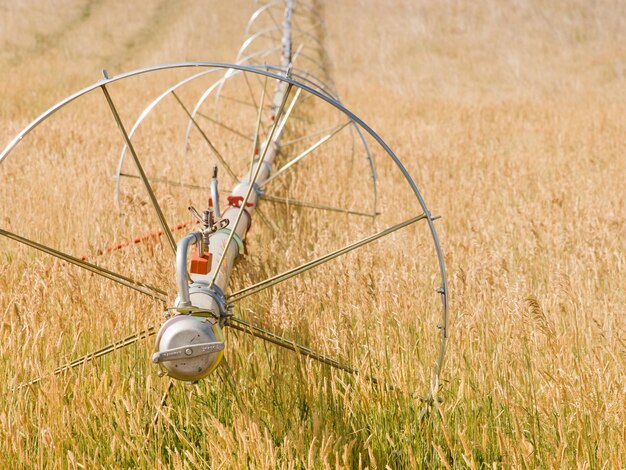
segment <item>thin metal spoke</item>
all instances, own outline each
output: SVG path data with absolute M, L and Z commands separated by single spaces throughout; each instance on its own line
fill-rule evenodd
M 276 139 L 279 139 L 289 118 L 290 118 L 292 112 L 300 96 L 302 89 L 298 88 L 287 110 L 284 114 L 284 116 L 281 120 L 281 122 L 276 132 Z
M 426 214 L 421 214 L 373 235 L 316 259 L 301 265 L 297 267 L 235 292 L 228 297 L 228 302 L 235 302 L 300 274 L 336 258 L 353 250 L 370 243 L 418 221 L 426 218 Z
M 289 198 L 285 198 L 268 195 L 264 195 L 263 199 L 267 201 L 272 202 L 309 208 L 354 215 L 374 218 L 380 213 L 372 213 L 356 211 L 348 209 L 334 207 L 310 202 Z
M 248 78 L 248 76 L 245 72 L 243 75 L 246 83 L 249 95 L 255 108 L 258 107 L 252 88 Z M 267 77 L 264 79 L 267 80 Z
M 155 428 L 158 423 L 159 416 L 162 414 L 163 410 L 167 404 L 167 401 L 174 386 L 174 379 L 169 379 L 168 385 L 156 409 L 156 411 L 152 421 L 152 426 L 150 432 Z
M 183 183 L 163 178 L 152 178 L 151 176 L 150 180 L 154 182 L 174 186 L 200 190 L 207 190 L 209 189 L 205 186 L 188 183 Z M 124 173 L 120 173 L 119 176 L 121 177 L 133 179 L 140 179 L 140 176 Z
M 251 141 L 252 139 L 251 137 L 238 130 L 231 127 L 225 124 L 220 121 L 209 116 L 205 114 L 199 112 L 196 114 L 207 120 L 223 128 L 246 140 Z
M 275 173 L 268 178 L 261 186 L 265 186 L 266 185 L 280 175 L 284 173 L 290 169 L 294 165 L 310 154 L 319 147 L 333 137 L 344 128 L 352 121 L 348 121 L 336 129 L 332 132 L 328 134 L 297 156 L 283 166 Z
M 257 148 L 259 144 L 259 136 L 261 127 L 263 108 L 265 100 L 266 95 L 266 91 L 267 77 L 265 77 L 265 81 L 262 92 L 261 99 L 258 109 L 258 113 L 255 131 L 253 141 L 253 145 L 251 157 L 250 174 L 249 179 L 251 180 L 253 175 L 255 158 L 257 154 Z
M 162 178 L 151 178 L 152 181 L 168 185 L 198 190 L 206 191 L 208 188 L 204 186 L 187 183 L 182 183 Z M 275 232 L 279 231 L 277 227 L 271 221 L 258 207 L 256 213 L 261 221 L 271 230 Z M 130 178 L 135 179 L 141 178 L 138 176 L 124 173 L 120 173 L 120 177 Z
M 274 24 L 277 28 L 281 28 L 282 26 L 278 23 L 273 14 L 270 8 L 269 10 L 266 10 L 268 15 Z
M 166 292 L 150 285 L 144 284 L 122 275 L 98 266 L 47 246 L 20 236 L 0 228 L 0 234 L 6 237 L 55 257 L 113 281 L 117 283 L 158 300 L 165 301 Z
M 235 174 L 226 161 L 223 157 L 215 147 L 198 124 L 197 122 L 173 90 L 172 93 L 176 99 L 191 121 L 201 134 L 207 143 L 213 151 L 229 174 L 234 182 L 236 182 L 237 178 Z M 270 222 L 268 218 L 259 212 L 260 220 L 268 226 L 272 231 L 276 231 L 276 227 Z
M 293 85 L 289 83 L 282 100 L 282 102 L 275 116 L 275 119 L 268 137 L 262 154 L 252 179 L 249 183 L 248 189 L 242 202 L 238 213 L 225 244 L 225 248 L 213 272 L 211 280 L 209 284 L 209 288 L 213 287 L 218 274 L 223 264 L 228 252 L 228 248 L 233 239 L 242 216 L 246 209 L 246 205 L 253 190 L 255 190 L 255 183 L 270 146 L 274 144 L 274 135 L 279 122 L 287 100 Z
M 281 144 L 281 148 L 284 148 L 288 146 L 299 142 L 303 140 L 321 135 L 329 131 L 333 131 L 338 129 L 343 125 L 334 125 L 301 137 L 282 143 Z
M 291 59 L 290 64 L 290 70 L 293 66 L 304 46 L 304 44 L 302 43 L 300 43 Z
M 351 365 L 343 363 L 334 358 L 325 355 L 314 351 L 308 347 L 286 338 L 271 331 L 235 317 L 230 317 L 225 325 L 232 328 L 289 350 L 310 358 L 319 362 L 354 375 L 358 375 L 359 371 Z M 375 384 L 378 384 L 378 380 L 374 377 L 370 376 L 365 376 L 365 378 Z
M 49 376 L 56 376 L 64 372 L 75 368 L 111 353 L 129 346 L 141 340 L 149 337 L 155 335 L 157 331 L 156 327 L 151 326 L 135 334 L 126 337 L 118 341 L 109 344 L 99 349 L 84 355 L 66 364 L 57 367 Z M 40 376 L 18 386 L 18 389 L 27 386 L 37 384 L 47 376 Z
M 191 121 L 215 155 L 234 181 L 236 181 L 237 177 L 224 158 L 211 141 L 181 100 L 176 93 L 172 90 L 172 94 Z
M 260 220 L 274 233 L 276 233 L 280 231 L 279 229 L 274 222 L 272 222 L 270 218 L 266 216 L 264 212 L 259 208 L 257 208 L 255 213 L 258 215 Z
M 222 99 L 232 101 L 246 106 L 258 108 L 257 107 L 256 105 L 243 100 L 231 97 L 225 96 L 220 95 L 220 99 Z M 268 108 L 272 107 L 270 106 L 272 105 L 266 105 L 263 107 Z
M 119 115 L 106 86 L 103 84 L 101 87 L 115 120 L 122 134 L 128 149 L 130 151 L 136 166 L 153 206 L 163 230 L 165 236 L 174 254 L 176 253 L 176 243 L 167 223 L 159 204 L 149 182 L 126 130 Z

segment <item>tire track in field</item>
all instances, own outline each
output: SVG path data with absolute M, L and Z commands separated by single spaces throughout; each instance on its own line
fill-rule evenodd
M 106 54 L 110 62 L 110 66 L 118 72 L 125 70 L 125 64 L 132 61 L 136 61 L 141 52 L 148 51 L 153 44 L 158 41 L 162 41 L 166 36 L 165 31 L 173 26 L 185 10 L 179 3 L 168 0 L 162 0 L 157 6 L 153 14 L 149 17 L 147 22 L 134 34 L 123 42 L 123 52 L 121 55 L 112 53 Z M 114 57 L 120 57 L 116 60 L 112 60 Z
M 17 67 L 27 61 L 32 60 L 44 55 L 57 48 L 67 36 L 81 27 L 82 24 L 86 22 L 91 18 L 94 8 L 101 4 L 103 0 L 88 0 L 80 9 L 79 14 L 70 19 L 64 23 L 61 23 L 55 31 L 48 33 L 34 33 L 35 45 L 31 47 L 19 50 L 15 57 L 8 59 L 7 63 L 8 67 L 12 68 Z

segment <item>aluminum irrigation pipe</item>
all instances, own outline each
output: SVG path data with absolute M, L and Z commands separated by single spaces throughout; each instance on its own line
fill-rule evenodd
M 432 386 L 427 400 L 432 400 L 435 392 L 436 384 L 443 362 L 447 337 L 448 313 L 448 288 L 446 270 L 440 243 L 434 224 L 433 219 L 417 186 L 400 160 L 382 138 L 360 118 L 335 99 L 320 91 L 289 76 L 280 75 L 272 72 L 265 67 L 257 67 L 235 64 L 229 64 L 214 62 L 183 62 L 179 63 L 158 65 L 129 72 L 102 80 L 83 89 L 73 94 L 50 108 L 35 119 L 13 138 L 0 154 L 1 164 L 24 137 L 59 110 L 86 94 L 105 85 L 149 73 L 186 68 L 202 68 L 209 69 L 214 68 L 226 70 L 231 69 L 251 73 L 292 84 L 326 102 L 344 114 L 377 143 L 401 172 L 414 194 L 419 204 L 424 211 L 436 252 L 441 279 L 441 285 L 438 291 L 441 295 L 442 301 L 442 320 L 440 324 L 440 348 L 436 363 Z

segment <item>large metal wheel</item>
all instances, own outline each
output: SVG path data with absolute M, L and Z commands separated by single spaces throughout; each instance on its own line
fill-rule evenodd
M 239 261 L 226 300 L 230 311 L 224 326 L 258 338 L 371 382 L 431 401 L 436 396 L 447 336 L 447 285 L 445 267 L 433 217 L 405 166 L 380 136 L 339 101 L 333 88 L 294 67 L 190 62 L 155 66 L 104 79 L 66 98 L 32 121 L 0 154 L 5 179 L 27 159 L 31 176 L 5 180 L 2 185 L 18 185 L 25 196 L 19 205 L 2 201 L 10 209 L 0 235 L 63 261 L 51 264 L 46 257 L 24 257 L 24 269 L 39 272 L 40 285 L 21 285 L 14 279 L 7 284 L 19 286 L 6 310 L 17 312 L 11 322 L 23 322 L 22 332 L 7 338 L 11 342 L 24 342 L 23 355 L 4 359 L 6 392 L 27 393 L 48 377 L 71 374 L 75 389 L 80 388 L 81 376 L 90 377 L 86 364 L 120 350 L 133 349 L 124 373 L 145 377 L 150 374 L 146 352 L 136 345 L 157 332 L 161 312 L 171 307 L 176 289 L 173 269 L 177 230 L 192 226 L 184 212 L 189 203 L 202 207 L 207 196 L 212 165 L 219 166 L 221 187 L 230 187 L 250 173 L 264 141 L 277 132 L 283 135 L 274 171 L 260 186 L 259 220 L 245 240 L 250 256 Z M 393 363 L 385 350 L 371 350 L 367 340 L 373 329 L 414 356 L 413 363 Z M 140 112 L 141 83 L 152 80 L 170 84 Z M 398 258 L 382 259 L 376 255 L 376 243 L 397 244 Z M 420 293 L 405 290 L 407 274 L 424 286 Z M 390 292 L 395 304 L 380 304 L 377 291 Z M 271 89 L 287 90 L 281 103 L 271 102 Z M 91 120 L 100 130 L 87 139 L 82 133 Z M 118 161 L 111 149 L 117 141 L 125 145 Z M 85 223 L 90 225 L 87 239 L 74 236 Z M 107 345 L 95 349 L 87 336 L 101 338 Z M 68 265 L 76 266 L 98 277 L 85 276 Z M 142 243 L 163 236 L 164 244 Z M 129 334 L 116 339 L 121 324 Z M 60 323 L 62 334 L 47 334 Z M 116 199 L 103 197 L 115 187 Z M 51 311 L 56 314 L 38 317 L 37 311 Z M 46 126 L 45 139 L 34 130 Z M 64 125 L 56 127 L 52 116 L 58 116 Z M 138 116 L 129 127 L 131 111 Z M 161 231 L 150 233 L 158 222 Z M 106 177 L 117 170 L 115 180 Z M 243 337 L 232 342 L 241 346 Z

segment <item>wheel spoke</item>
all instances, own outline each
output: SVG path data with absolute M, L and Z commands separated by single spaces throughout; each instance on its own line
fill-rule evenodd
M 279 123 L 288 97 L 293 86 L 290 82 L 275 116 L 275 119 L 266 141 L 263 152 L 260 158 L 252 179 L 249 183 L 247 192 L 241 204 L 241 206 L 225 244 L 226 249 L 222 253 L 220 258 L 213 272 L 211 280 L 208 288 L 212 288 L 223 264 L 230 245 L 233 239 L 242 216 L 246 209 L 246 205 L 253 190 L 255 190 L 255 183 L 266 156 L 269 149 L 274 143 L 274 134 Z
M 352 121 L 348 121 L 334 130 L 334 131 L 328 134 L 297 156 L 283 166 L 275 173 L 268 178 L 262 185 L 263 187 L 276 178 L 280 175 L 287 171 L 294 165 L 310 154 L 319 147 L 333 137 L 344 128 Z
M 123 124 L 106 86 L 103 84 L 101 87 L 115 120 L 122 134 L 128 149 L 130 151 L 136 166 L 152 204 L 161 225 L 164 233 L 174 254 L 176 253 L 176 243 L 171 232 L 158 202 L 147 177 L 139 160 L 133 145 Z
M 292 205 L 309 208 L 354 215 L 374 218 L 380 213 L 370 213 L 335 207 L 289 198 L 284 198 L 275 196 L 265 195 L 262 197 L 266 201 L 288 205 Z
M 152 432 L 154 428 L 158 423 L 159 416 L 162 414 L 163 410 L 167 405 L 167 401 L 174 386 L 174 379 L 169 379 L 168 385 L 165 391 L 162 396 L 152 420 L 152 427 L 149 432 Z
M 351 365 L 343 363 L 334 358 L 325 355 L 314 351 L 308 347 L 286 338 L 271 331 L 235 317 L 231 317 L 227 322 L 226 325 L 232 328 L 284 348 L 295 352 L 332 367 L 349 373 L 355 375 L 359 373 L 357 369 Z M 370 376 L 366 376 L 367 379 L 376 384 L 378 383 L 377 379 Z
M 258 106 L 252 103 L 239 99 L 227 96 L 220 95 L 220 99 L 222 99 L 235 102 L 246 106 L 253 107 L 257 108 Z M 268 108 L 268 109 L 272 106 L 270 105 L 264 105 L 264 108 Z
M 281 120 L 281 122 L 277 129 L 276 134 L 275 140 L 278 140 L 281 136 L 287 121 L 290 117 L 293 110 L 300 96 L 302 89 L 298 88 L 287 110 L 284 114 L 284 116 Z M 276 118 L 278 121 L 278 116 Z
M 168 185 L 187 188 L 192 189 L 203 190 L 205 191 L 209 189 L 205 186 L 188 183 L 183 183 L 163 178 L 152 178 L 151 176 L 150 180 L 154 182 Z M 133 179 L 140 179 L 140 176 L 124 173 L 120 173 L 119 176 L 121 177 Z
M 340 125 L 334 125 L 301 137 L 282 143 L 281 144 L 281 148 L 284 148 L 288 146 L 299 142 L 303 140 L 321 135 L 327 132 L 336 130 L 341 127 L 341 123 Z
M 235 182 L 237 179 L 237 177 L 224 158 L 211 141 L 184 104 L 180 99 L 176 93 L 172 90 L 172 94 L 191 121 L 220 162 Z
M 122 275 L 90 263 L 60 251 L 5 230 L 0 228 L 0 234 L 6 237 L 55 257 L 113 281 L 117 283 L 158 300 L 165 302 L 166 292 L 150 285 L 144 284 Z
M 155 182 L 173 186 L 205 191 L 208 189 L 205 186 L 187 183 L 183 183 L 170 180 L 163 178 L 151 178 L 151 180 Z M 258 207 L 256 212 L 259 216 L 259 218 L 268 228 L 274 232 L 278 231 L 277 227 L 273 224 L 269 218 Z M 124 173 L 120 173 L 120 177 L 135 179 L 139 179 L 139 176 Z
M 135 334 L 126 337 L 118 341 L 109 344 L 99 349 L 84 355 L 70 362 L 56 368 L 49 376 L 56 376 L 64 372 L 75 368 L 116 351 L 129 346 L 143 339 L 147 338 L 156 334 L 157 330 L 155 327 L 151 326 Z M 43 380 L 47 376 L 40 376 L 18 386 L 17 389 L 36 384 Z
M 216 119 L 212 118 L 209 116 L 205 114 L 199 112 L 196 114 L 207 120 L 229 131 L 242 138 L 250 141 L 253 139 L 249 136 L 227 125 Z
M 301 265 L 297 267 L 248 287 L 240 290 L 228 296 L 228 302 L 236 302 L 255 293 L 273 286 L 325 263 L 351 251 L 392 233 L 427 217 L 424 213 L 384 230 L 326 255 Z

